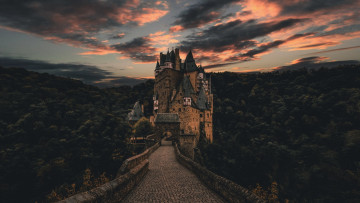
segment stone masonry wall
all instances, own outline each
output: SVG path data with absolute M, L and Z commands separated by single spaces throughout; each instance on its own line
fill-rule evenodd
M 265 203 L 265 202 L 245 188 L 223 177 L 217 175 L 208 170 L 197 163 L 188 158 L 181 154 L 178 148 L 177 143 L 175 146 L 175 151 L 176 157 L 179 162 L 190 170 L 194 172 L 197 177 L 208 187 L 216 192 L 229 202 L 246 202 L 261 203 Z
M 170 97 L 173 91 L 172 87 L 176 87 L 181 80 L 182 76 L 181 72 L 171 69 L 164 69 L 155 79 L 154 91 L 158 94 L 158 99 L 159 105 L 158 113 L 166 113 L 169 106 Z
M 147 159 L 151 153 L 155 151 L 161 144 L 157 143 L 155 145 L 146 150 L 141 154 L 131 157 L 124 161 L 123 165 L 119 169 L 117 177 L 113 180 L 106 183 L 100 186 L 85 192 L 74 195 L 68 198 L 58 202 L 59 203 L 88 203 L 111 202 L 118 202 L 126 196 L 130 192 L 132 188 L 140 182 L 148 171 L 149 163 Z

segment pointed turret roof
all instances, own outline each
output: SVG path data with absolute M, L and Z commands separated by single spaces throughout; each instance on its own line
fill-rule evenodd
M 184 93 L 184 97 L 191 97 L 191 95 L 195 93 L 194 89 L 192 85 L 188 76 L 184 76 L 184 78 L 181 85 Z
M 187 72 L 199 71 L 197 66 L 196 65 L 195 61 L 193 57 L 193 55 L 190 49 L 189 53 L 188 53 L 184 63 L 184 71 Z
M 185 62 L 185 63 L 194 62 L 195 62 L 194 58 L 193 57 L 192 51 L 190 50 L 186 57 Z
M 157 62 L 155 70 L 159 70 L 160 69 L 160 65 L 158 59 Z
M 207 100 L 205 91 L 202 85 L 200 88 L 200 89 L 197 101 L 197 106 L 200 110 L 204 110 L 207 109 Z
M 136 121 L 140 119 L 140 118 L 144 116 L 142 110 L 142 108 L 139 101 L 137 101 L 134 105 L 133 109 L 132 110 L 128 115 L 128 120 L 131 121 Z
M 199 73 L 205 73 L 204 69 L 200 64 L 199 69 Z

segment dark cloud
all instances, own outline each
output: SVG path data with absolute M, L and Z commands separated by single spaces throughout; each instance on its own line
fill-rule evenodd
M 282 40 L 278 40 L 263 44 L 262 44 L 255 48 L 250 50 L 245 53 L 239 54 L 228 58 L 226 61 L 247 61 L 251 60 L 257 56 L 255 55 L 258 55 L 267 52 L 272 49 L 275 48 L 276 48 L 285 43 L 289 41 L 294 40 L 299 38 L 309 36 L 314 34 L 312 33 L 306 33 L 302 34 L 296 34 L 287 38 L 288 39 Z
M 156 61 L 156 57 L 154 53 L 157 51 L 156 48 L 152 47 L 149 42 L 149 38 L 145 37 L 137 37 L 139 38 L 135 38 L 129 42 L 112 45 L 111 48 L 115 49 L 121 53 L 125 56 L 130 58 L 135 61 L 148 62 L 152 62 Z
M 121 33 L 110 37 L 110 39 L 121 39 L 125 37 L 125 34 L 123 33 Z
M 203 25 L 218 19 L 219 18 L 225 18 L 229 16 L 222 16 L 221 11 L 222 9 L 232 3 L 236 2 L 240 2 L 242 0 L 202 0 L 198 3 L 194 4 L 190 6 L 185 10 L 180 13 L 173 25 L 179 25 L 183 27 L 183 29 L 196 28 Z
M 323 46 L 331 46 L 339 44 L 335 42 L 325 42 L 323 43 L 317 43 L 303 46 L 297 47 L 301 49 L 315 48 Z
M 204 65 L 204 69 L 210 69 L 222 67 L 235 64 L 242 63 L 240 62 L 229 62 L 227 63 L 222 63 L 212 64 L 205 66 Z
M 100 86 L 110 86 L 120 84 L 134 85 L 136 83 L 140 83 L 144 81 L 144 79 L 140 79 L 125 77 L 114 77 L 111 72 L 103 70 L 96 66 L 82 64 L 66 63 L 62 63 L 56 64 L 38 60 L 18 59 L 6 57 L 0 57 L 0 66 L 7 67 L 19 67 L 24 68 L 28 70 L 43 73 L 47 73 L 59 76 L 76 79 L 80 80 L 87 84 L 95 85 Z
M 102 30 L 125 25 L 132 23 L 136 25 L 142 24 L 150 20 L 141 18 L 141 14 L 152 14 L 161 10 L 151 9 L 159 6 L 149 2 L 139 3 L 135 0 L 126 0 L 122 1 L 108 0 L 59 0 L 2 0 L 0 8 L 0 25 L 6 28 L 18 30 L 38 35 L 57 42 L 69 43 L 76 46 L 80 46 L 90 48 L 105 48 L 106 46 L 96 39 L 96 35 Z
M 187 39 L 181 42 L 181 46 L 183 50 L 194 49 L 199 49 L 205 51 L 209 51 L 222 52 L 226 50 L 234 50 L 234 45 L 236 50 L 240 50 L 254 45 L 255 42 L 251 39 L 264 36 L 273 32 L 278 31 L 282 29 L 290 27 L 300 22 L 304 21 L 304 19 L 287 19 L 285 20 L 272 22 L 262 23 L 258 23 L 254 20 L 250 20 L 245 22 L 238 20 L 233 21 L 223 24 L 213 26 L 198 33 L 187 36 Z
M 318 69 L 323 67 L 330 68 L 339 67 L 337 66 L 345 65 L 360 64 L 360 61 L 356 60 L 333 61 L 329 62 L 323 61 L 328 58 L 325 57 L 313 56 L 310 57 L 307 57 L 295 60 L 291 65 L 277 67 L 275 70 L 282 71 L 293 70 L 302 69 L 300 68 L 313 69 Z
M 354 5 L 359 2 L 357 1 L 359 0 L 325 0 L 327 1 L 321 0 L 312 0 L 298 1 L 276 0 L 266 0 L 269 2 L 275 3 L 282 7 L 282 14 L 284 15 L 291 14 L 289 15 L 299 14 L 303 14 L 319 12 L 324 12 L 328 13 L 334 11 L 336 11 L 344 7 L 348 7 L 350 5 Z
M 336 49 L 332 49 L 323 51 L 315 52 L 308 54 L 306 55 L 320 54 L 332 52 L 347 50 L 360 48 L 360 46 L 352 46 L 350 47 L 340 48 Z
M 353 32 L 360 31 L 360 24 L 355 24 L 357 25 L 350 25 L 346 26 L 331 30 L 331 31 L 324 32 L 320 32 L 316 35 L 319 36 L 326 36 L 339 34 L 342 35 Z M 359 20 L 360 22 L 360 17 Z

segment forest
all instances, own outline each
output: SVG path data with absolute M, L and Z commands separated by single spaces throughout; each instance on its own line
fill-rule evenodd
M 303 69 L 294 71 L 240 74 L 227 72 L 223 73 L 211 73 L 214 98 L 214 144 L 202 142 L 199 146 L 203 161 L 208 169 L 245 187 L 265 199 L 283 202 L 360 202 L 360 66 L 347 66 L 330 69 L 309 70 Z M 100 184 L 114 177 L 119 167 L 125 159 L 135 154 L 135 149 L 128 143 L 132 130 L 126 120 L 126 115 L 138 99 L 145 105 L 145 115 L 149 116 L 152 112 L 153 79 L 133 87 L 125 86 L 102 89 L 84 84 L 80 81 L 27 71 L 20 68 L 0 68 L 0 199 L 5 202 L 40 202 L 53 201 L 65 196 Z
M 131 129 L 126 120 L 126 115 L 133 106 L 136 100 L 141 99 L 145 104 L 146 112 L 152 109 L 148 101 L 152 100 L 153 81 L 150 80 L 134 87 L 126 86 L 115 88 L 102 89 L 92 86 L 86 85 L 79 81 L 55 76 L 43 73 L 30 72 L 20 68 L 0 68 L 0 189 L 0 196 L 1 202 L 41 202 L 55 200 L 65 197 L 78 191 L 86 190 L 107 180 L 113 178 L 123 161 L 134 154 L 134 150 L 129 143 Z
M 212 74 L 212 84 L 214 96 L 214 144 L 203 143 L 200 148 L 206 165 L 210 170 L 252 190 L 264 199 L 285 202 L 351 202 L 360 202 L 360 74 L 360 66 L 346 66 L 330 69 L 311 70 L 307 69 L 292 71 L 249 74 L 238 74 L 229 72 Z M 270 196 L 276 194 L 276 199 Z

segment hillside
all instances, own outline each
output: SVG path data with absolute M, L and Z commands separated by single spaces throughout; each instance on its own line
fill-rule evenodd
M 25 202 L 44 201 L 46 195 L 56 188 L 61 192 L 75 183 L 75 189 L 79 188 L 83 181 L 83 175 L 90 173 L 91 179 L 98 177 L 105 172 L 104 178 L 113 177 L 123 160 L 133 154 L 132 148 L 128 144 L 128 140 L 131 130 L 124 118 L 137 99 L 144 98 L 148 101 L 152 96 L 153 81 L 149 81 L 134 87 L 125 86 L 117 88 L 101 89 L 92 86 L 86 85 L 79 81 L 50 75 L 31 72 L 18 68 L 0 68 L 0 194 L 0 199 L 5 202 Z M 147 111 L 152 108 L 148 102 L 146 106 Z
M 214 97 L 214 144 L 202 144 L 201 150 L 207 167 L 217 173 L 231 179 L 244 186 L 256 189 L 258 194 L 266 199 L 275 199 L 270 195 L 266 194 L 267 189 L 280 198 L 281 202 L 287 199 L 299 202 L 309 201 L 332 202 L 359 202 L 360 196 L 360 66 L 347 66 L 331 69 L 286 71 L 282 73 L 277 72 L 253 74 L 220 73 L 212 75 Z
M 220 73 L 212 74 L 212 87 L 214 95 L 214 144 L 202 143 L 200 147 L 204 162 L 209 169 L 238 183 L 251 189 L 265 199 L 285 201 L 308 202 L 356 202 L 360 200 L 360 103 L 360 66 L 347 66 L 332 69 L 306 70 L 252 74 Z M 58 192 L 68 193 L 73 183 L 76 190 L 84 186 L 84 179 L 107 179 L 113 177 L 123 160 L 132 155 L 134 151 L 127 141 L 132 131 L 124 118 L 137 99 L 145 103 L 145 112 L 148 117 L 152 111 L 153 80 L 149 80 L 145 83 L 133 87 L 125 86 L 114 88 L 102 89 L 84 84 L 79 81 L 28 71 L 18 68 L 0 68 L 0 199 L 5 202 L 24 202 L 45 201 L 48 194 L 54 189 Z

